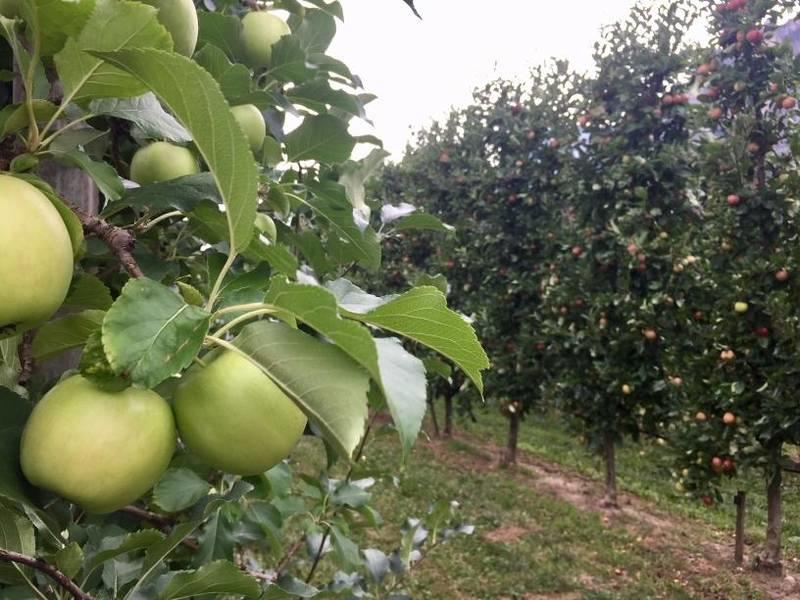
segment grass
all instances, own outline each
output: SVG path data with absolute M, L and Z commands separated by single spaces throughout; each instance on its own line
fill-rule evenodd
M 460 517 L 477 527 L 474 535 L 458 537 L 432 550 L 415 568 L 408 589 L 414 599 L 524 600 L 546 598 L 597 600 L 711 598 L 731 600 L 764 597 L 746 576 L 731 570 L 712 571 L 695 569 L 687 563 L 687 552 L 671 552 L 646 541 L 626 527 L 608 526 L 599 512 L 582 511 L 567 502 L 535 490 L 524 479 L 506 471 L 464 468 L 470 457 L 479 459 L 485 452 L 467 439 L 445 442 L 444 453 L 464 460 L 444 461 L 434 445 L 419 443 L 405 469 L 397 478 L 399 447 L 395 436 L 379 436 L 368 448 L 362 470 L 379 480 L 373 489 L 374 506 L 382 514 L 386 525 L 371 532 L 363 546 L 374 546 L 389 552 L 397 546 L 401 526 L 407 516 L 423 516 L 436 500 L 458 500 Z M 731 528 L 733 507 L 723 506 L 709 510 L 674 493 L 664 448 L 647 443 L 626 446 L 618 453 L 621 487 L 652 500 L 666 513 L 698 519 L 698 527 Z M 523 424 L 519 446 L 524 450 L 591 477 L 600 478 L 600 461 L 584 452 L 576 437 L 551 417 L 538 417 Z M 474 438 L 503 444 L 506 424 L 502 418 L 487 411 L 476 424 L 458 422 L 458 426 Z M 787 483 L 786 538 L 798 536 L 797 516 L 800 512 L 797 481 Z M 294 456 L 298 470 L 311 473 L 322 460 L 319 447 L 305 440 Z M 752 494 L 751 533 L 755 539 L 761 538 L 763 507 Z M 321 571 L 330 574 L 330 564 Z

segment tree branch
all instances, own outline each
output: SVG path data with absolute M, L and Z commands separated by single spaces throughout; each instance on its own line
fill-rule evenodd
M 136 242 L 134 235 L 126 230 L 111 224 L 98 217 L 90 215 L 71 205 L 72 209 L 78 217 L 86 233 L 94 234 L 103 241 L 117 258 L 130 276 L 136 278 L 142 278 L 144 275 L 132 253 Z
M 75 600 L 94 600 L 90 595 L 85 592 L 74 582 L 61 571 L 40 559 L 32 557 L 8 550 L 0 549 L 0 562 L 4 562 L 15 563 L 34 568 L 47 576 L 72 595 Z
M 30 381 L 35 366 L 35 362 L 32 351 L 34 331 L 28 331 L 23 334 L 18 349 L 18 354 L 20 366 L 20 373 L 18 379 L 19 385 L 24 386 Z

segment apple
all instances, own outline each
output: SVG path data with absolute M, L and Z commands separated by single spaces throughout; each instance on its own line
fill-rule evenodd
M 584 251 L 582 247 L 578 245 L 572 247 L 571 252 L 572 256 L 576 258 L 578 258 L 582 256 Z
M 7 175 L 0 175 L 0 339 L 34 327 L 50 318 L 62 304 L 68 292 L 73 272 L 73 249 L 68 231 L 59 213 L 48 198 L 34 186 L 20 179 Z
M 140 0 L 158 10 L 158 20 L 170 34 L 173 40 L 175 52 L 191 57 L 194 52 L 198 39 L 199 27 L 197 14 L 193 0 Z
M 728 426 L 733 426 L 736 422 L 736 416 L 731 412 L 725 412 L 723 416 L 723 423 Z
M 154 142 L 138 150 L 132 159 L 130 173 L 131 179 L 142 186 L 177 178 L 198 173 L 199 169 L 196 159 L 189 149 L 166 142 Z
M 249 104 L 233 106 L 231 110 L 235 119 L 247 137 L 251 149 L 254 153 L 260 151 L 266 137 L 266 124 L 262 113 L 255 105 Z
M 538 342 L 536 345 L 536 350 L 540 352 L 542 352 L 546 350 L 546 344 L 543 342 Z
M 748 303 L 741 301 L 735 303 L 734 308 L 735 312 L 738 314 L 742 314 L 746 313 L 749 309 L 749 307 Z
M 739 93 L 744 92 L 747 88 L 747 83 L 743 81 L 737 81 L 736 83 L 735 81 L 733 88 L 735 92 Z
M 673 95 L 669 94 L 665 94 L 662 99 L 663 104 L 668 106 L 673 104 L 674 103 L 674 99 Z
M 119 509 L 143 495 L 157 482 L 168 466 L 176 446 L 175 422 L 168 403 L 153 391 L 131 387 L 120 390 L 101 387 L 78 374 L 62 381 L 46 394 L 34 409 L 23 431 L 20 458 L 23 473 L 33 485 L 49 490 L 80 506 L 89 513 L 108 513 Z
M 785 283 L 789 278 L 789 272 L 785 269 L 781 269 L 775 273 L 775 278 L 778 282 Z
M 446 150 L 441 152 L 438 161 L 443 164 L 449 164 L 451 161 L 451 159 L 448 152 Z
M 266 375 L 245 357 L 230 351 L 225 351 L 215 356 L 207 366 L 189 371 L 175 391 L 174 409 L 181 438 L 191 451 L 211 466 L 226 472 L 242 475 L 255 475 L 272 468 L 287 456 L 303 434 L 307 421 L 306 417 L 288 396 Z
M 695 420 L 698 422 L 704 422 L 707 420 L 707 416 L 704 412 L 700 411 L 698 412 L 697 412 L 695 416 Z
M 797 105 L 797 99 L 794 97 L 787 97 L 783 99 L 781 104 L 782 108 L 788 110 L 794 109 Z
M 723 111 L 721 107 L 713 107 L 707 111 L 707 116 L 712 119 L 717 120 L 721 118 L 723 114 Z
M 728 205 L 732 207 L 738 206 L 741 202 L 741 197 L 735 194 L 732 194 L 728 196 L 726 200 Z
M 719 474 L 723 471 L 723 461 L 720 457 L 714 456 L 711 461 L 711 468 L 714 473 Z
M 259 213 L 256 215 L 255 226 L 259 232 L 267 237 L 270 241 L 275 242 L 277 238 L 277 228 L 273 219 L 264 213 Z
M 697 310 L 693 312 L 692 317 L 695 322 L 699 322 L 703 320 L 704 316 L 703 312 L 699 310 Z
M 763 41 L 764 37 L 764 33 L 759 29 L 752 29 L 747 32 L 745 37 L 747 41 L 754 45 L 758 45 Z
M 696 73 L 699 75 L 708 75 L 711 71 L 710 65 L 706 63 L 707 64 L 702 64 L 697 68 Z
M 670 379 L 670 383 L 674 386 L 676 387 L 680 387 L 683 385 L 683 381 L 681 377 L 675 376 L 674 376 Z
M 656 330 L 651 328 L 647 329 L 646 328 L 643 332 L 644 337 L 649 341 L 654 341 L 658 340 L 658 334 Z
M 242 41 L 244 56 L 248 63 L 254 67 L 264 67 L 270 64 L 272 53 L 272 47 L 283 37 L 291 33 L 290 29 L 286 22 L 271 13 L 263 11 L 254 11 L 246 14 L 242 20 Z
M 707 495 L 703 495 L 701 499 L 705 507 L 711 507 L 714 505 L 714 501 L 712 497 Z
M 769 338 L 770 336 L 770 332 L 769 328 L 763 326 L 755 329 L 755 333 L 758 337 L 763 338 Z
M 747 151 L 752 154 L 756 154 L 761 151 L 761 147 L 758 143 L 752 142 L 747 145 Z
M 630 395 L 634 392 L 633 391 L 632 387 L 628 384 L 624 384 L 622 387 L 622 391 L 623 395 Z
M 735 469 L 735 464 L 731 458 L 725 458 L 722 464 L 722 468 L 723 472 L 727 474 L 732 473 Z
M 728 362 L 732 361 L 735 359 L 735 355 L 734 351 L 727 349 L 728 350 L 723 350 L 720 355 L 721 360 Z

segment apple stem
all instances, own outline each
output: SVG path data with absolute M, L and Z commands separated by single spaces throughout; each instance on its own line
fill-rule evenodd
M 30 567 L 39 571 L 54 581 L 61 587 L 72 595 L 75 600 L 94 600 L 92 596 L 83 591 L 76 583 L 59 570 L 41 559 L 29 556 L 8 550 L 0 549 L 0 562 L 14 563 Z

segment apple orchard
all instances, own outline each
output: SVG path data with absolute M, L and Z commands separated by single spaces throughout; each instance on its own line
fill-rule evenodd
M 735 560 L 742 562 L 747 499 L 763 494 L 767 507 L 765 544 L 751 558 L 755 568 L 782 573 L 784 481 L 799 471 L 798 249 L 800 41 L 795 0 L 675 0 L 635 6 L 627 19 L 604 30 L 588 74 L 559 61 L 535 68 L 525 81 L 493 81 L 476 90 L 473 103 L 420 133 L 400 163 L 389 165 L 379 137 L 351 135 L 350 123 L 367 119 L 371 96 L 347 65 L 328 53 L 344 8 L 336 0 L 0 0 L 2 47 L 0 174 L 0 598 L 407 598 L 414 566 L 444 542 L 473 533 L 452 499 L 440 499 L 420 514 L 390 515 L 399 533 L 389 547 L 372 547 L 386 522 L 372 497 L 377 474 L 364 466 L 365 448 L 384 430 L 392 431 L 397 465 L 379 477 L 398 487 L 429 407 L 446 398 L 446 433 L 452 432 L 454 404 L 471 413 L 486 400 L 509 419 L 507 465 L 514 464 L 523 420 L 534 413 L 557 413 L 604 460 L 606 510 L 618 508 L 617 452 L 621 445 L 652 437 L 670 451 L 674 493 L 711 510 L 735 494 L 738 509 Z M 310 475 L 291 460 L 297 445 L 315 443 L 323 458 Z M 688 33 L 705 23 L 710 41 L 698 45 Z

